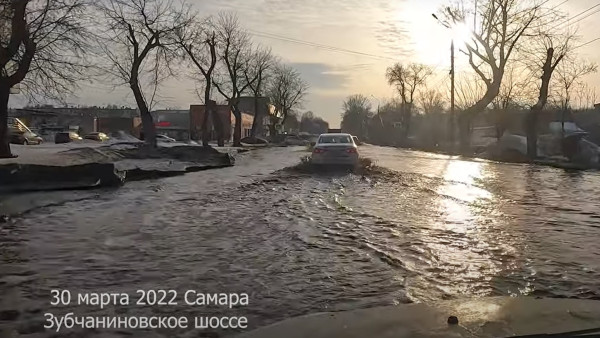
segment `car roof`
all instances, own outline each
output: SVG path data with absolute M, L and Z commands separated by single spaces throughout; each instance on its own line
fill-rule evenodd
M 344 133 L 325 133 L 323 134 L 322 134 L 318 137 L 325 136 L 351 136 L 350 134 Z

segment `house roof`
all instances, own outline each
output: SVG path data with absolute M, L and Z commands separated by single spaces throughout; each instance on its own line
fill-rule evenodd
M 28 108 L 16 109 L 14 113 L 17 116 L 29 115 L 50 116 L 90 116 L 104 118 L 114 117 L 125 118 L 131 118 L 139 116 L 139 113 L 137 109 L 119 109 L 97 108 L 92 107 L 90 108 Z

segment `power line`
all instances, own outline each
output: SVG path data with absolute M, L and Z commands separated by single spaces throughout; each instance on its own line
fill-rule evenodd
M 573 48 L 574 49 L 579 49 L 577 48 L 583 47 L 592 43 L 600 40 L 600 37 L 599 37 L 597 38 L 596 38 L 580 45 Z
M 597 4 L 587 9 L 574 16 L 570 18 L 567 18 L 566 21 L 577 18 L 577 17 L 582 15 L 586 13 L 595 8 L 600 6 L 600 3 Z
M 579 22 L 596 13 L 600 12 L 600 9 L 597 10 L 573 22 L 569 22 L 572 20 L 594 9 L 595 8 L 600 7 L 600 3 L 597 4 L 587 9 L 572 17 L 569 17 L 556 24 L 555 29 L 558 29 L 565 24 L 574 24 Z
M 557 5 L 551 8 L 551 10 L 553 10 L 561 6 L 570 0 L 564 0 L 564 1 Z
M 576 24 L 595 14 L 600 13 L 600 8 L 592 12 L 585 16 L 580 18 L 577 20 L 573 22 L 569 22 L 561 24 L 558 26 L 554 27 L 554 29 L 563 29 L 568 27 L 568 26 Z
M 278 40 L 293 43 L 309 46 L 320 49 L 334 52 L 350 54 L 359 56 L 363 56 L 381 60 L 386 60 L 397 61 L 396 59 L 389 57 L 378 55 L 352 50 L 337 47 L 333 46 L 316 43 L 304 40 L 297 39 L 271 33 L 262 32 L 251 30 L 251 34 L 256 36 Z
M 555 7 L 550 8 L 550 11 L 552 11 L 568 2 L 570 0 L 565 0 L 559 4 L 554 6 Z M 548 13 L 545 13 L 547 14 L 540 16 L 542 17 L 552 14 L 552 12 Z
M 549 2 L 551 0 L 546 0 L 539 5 L 540 7 Z
M 554 6 L 555 7 L 550 8 L 548 12 L 539 16 L 538 19 L 540 19 L 548 16 L 554 13 L 553 11 L 564 4 L 570 0 L 565 0 L 559 4 Z M 539 28 L 545 26 L 544 22 L 537 25 L 538 26 L 530 27 L 530 28 L 534 29 Z M 539 6 L 541 7 L 543 4 Z
M 600 8 L 594 11 L 595 12 L 590 13 L 587 15 L 577 20 L 575 23 L 579 22 L 591 16 L 600 12 Z

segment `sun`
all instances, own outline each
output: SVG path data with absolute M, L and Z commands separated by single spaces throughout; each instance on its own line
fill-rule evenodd
M 460 47 L 464 46 L 466 44 L 472 40 L 473 34 L 470 28 L 464 23 L 458 22 L 452 28 L 452 34 L 456 45 Z

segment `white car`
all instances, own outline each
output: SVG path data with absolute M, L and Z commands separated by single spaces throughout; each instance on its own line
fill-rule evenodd
M 350 165 L 354 166 L 358 163 L 359 155 L 357 146 L 350 134 L 340 133 L 329 133 L 320 135 L 314 147 L 311 159 L 312 163 L 319 165 Z

